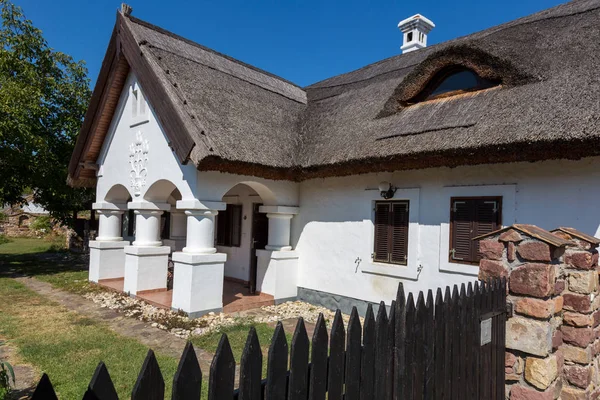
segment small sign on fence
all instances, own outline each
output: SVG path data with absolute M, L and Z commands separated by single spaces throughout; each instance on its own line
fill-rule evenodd
M 480 326 L 481 326 L 480 345 L 483 346 L 489 343 L 491 343 L 492 339 L 492 320 L 493 319 L 489 318 L 481 321 Z

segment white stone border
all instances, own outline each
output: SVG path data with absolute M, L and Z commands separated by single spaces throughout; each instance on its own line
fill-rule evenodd
M 450 230 L 449 226 L 450 218 L 450 205 L 452 197 L 471 197 L 494 196 L 502 196 L 502 219 L 501 223 L 502 227 L 511 225 L 516 222 L 516 184 L 504 184 L 500 185 L 455 186 L 448 186 L 443 188 L 441 195 L 447 206 L 444 220 L 440 222 L 439 270 L 443 272 L 450 272 L 463 274 L 477 276 L 480 267 L 468 264 L 452 263 L 449 260 L 450 242 Z
M 406 189 L 398 188 L 393 198 L 387 201 L 409 200 L 409 227 L 407 266 L 374 262 L 372 254 L 374 247 L 374 208 L 375 201 L 386 201 L 381 198 L 379 191 L 373 191 L 373 195 L 371 201 L 373 210 L 371 216 L 369 233 L 369 245 L 371 250 L 371 254 L 368 260 L 361 264 L 361 269 L 363 273 L 369 273 L 388 276 L 396 278 L 404 278 L 414 280 L 418 279 L 419 267 L 419 228 L 420 230 L 419 218 L 420 188 L 414 188 Z

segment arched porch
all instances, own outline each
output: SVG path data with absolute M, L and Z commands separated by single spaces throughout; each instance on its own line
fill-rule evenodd
M 276 265 L 281 258 L 271 256 L 287 251 L 287 259 L 297 259 L 290 246 L 290 221 L 298 208 L 277 205 L 277 197 L 265 184 L 252 181 L 238 181 L 226 190 L 220 188 L 215 192 L 222 193 L 220 201 L 207 201 L 183 198 L 177 186 L 168 180 L 160 180 L 153 183 L 142 196 L 131 198 L 129 191 L 120 184 L 109 190 L 102 203 L 97 203 L 101 217 L 99 241 L 122 243 L 117 252 L 123 258 L 121 272 L 110 279 L 90 279 L 115 289 L 124 291 L 157 306 L 184 310 L 194 317 L 213 310 L 231 312 L 276 303 L 278 293 L 274 286 Z M 167 282 L 169 264 L 173 265 L 171 290 Z M 295 266 L 290 278 L 293 282 L 295 295 Z M 131 246 L 123 237 L 132 240 Z

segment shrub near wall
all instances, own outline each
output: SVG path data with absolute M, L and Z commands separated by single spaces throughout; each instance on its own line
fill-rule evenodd
M 514 315 L 507 321 L 505 370 L 510 399 L 558 399 L 568 400 L 597 398 L 600 393 L 599 353 L 600 349 L 600 298 L 598 288 L 598 240 L 569 228 L 550 232 L 531 225 L 515 225 L 481 238 L 480 280 L 503 275 L 508 278 L 508 301 L 513 307 Z M 565 229 L 578 236 L 567 233 Z

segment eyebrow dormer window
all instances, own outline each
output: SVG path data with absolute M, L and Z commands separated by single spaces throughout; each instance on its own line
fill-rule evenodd
M 500 81 L 494 81 L 483 78 L 470 69 L 458 67 L 453 67 L 440 71 L 428 84 L 423 91 L 412 99 L 409 103 L 415 103 L 457 95 L 489 88 L 500 85 Z

